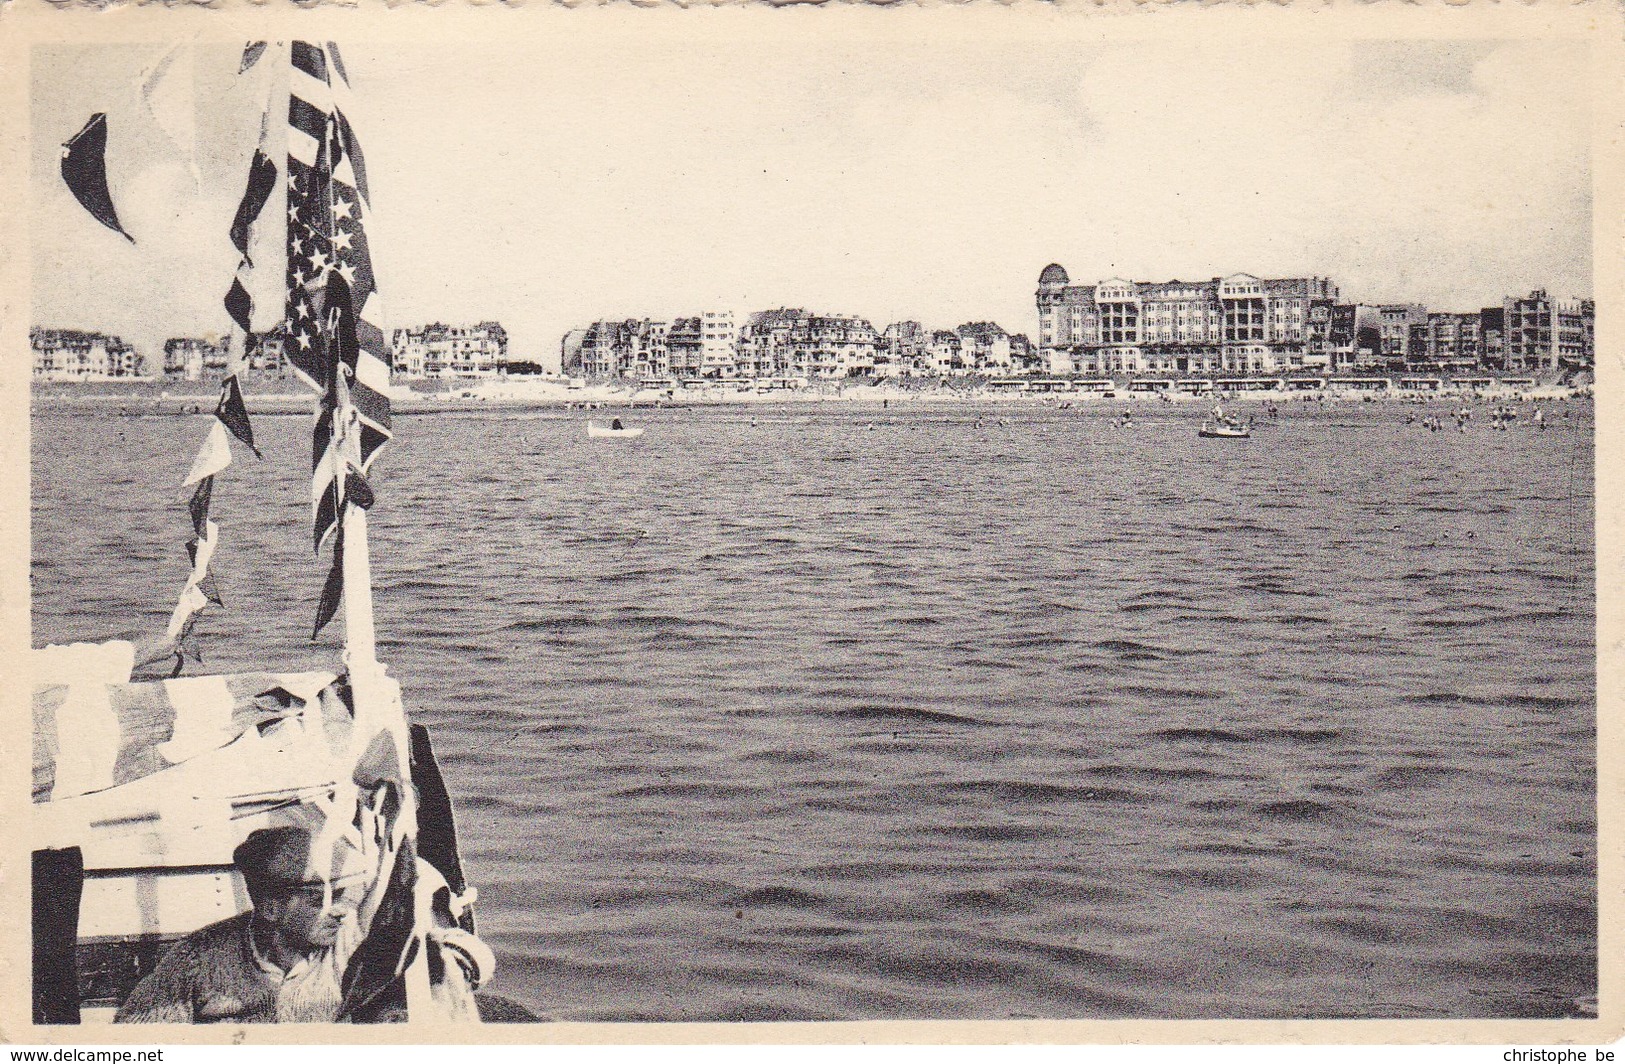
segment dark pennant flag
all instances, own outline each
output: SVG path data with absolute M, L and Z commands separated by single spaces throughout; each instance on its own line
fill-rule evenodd
M 196 535 L 200 538 L 206 536 L 206 524 L 208 520 L 212 496 L 213 475 L 203 478 L 198 484 L 189 502 L 189 511 Z
M 225 308 L 235 324 L 242 330 L 246 337 L 249 333 L 252 313 L 252 298 L 242 281 L 242 270 L 240 266 L 238 275 L 234 277 L 232 284 L 224 300 Z M 243 265 L 248 265 L 245 258 Z
M 343 585 L 343 546 L 342 537 L 335 538 L 332 565 L 325 581 L 320 597 L 311 638 L 313 642 L 320 632 L 332 619 L 336 614 L 342 599 Z
M 346 478 L 344 492 L 345 496 L 349 502 L 363 510 L 370 510 L 375 503 L 375 495 L 367 480 L 360 473 L 350 472 Z
M 263 41 L 250 42 L 246 47 L 240 62 L 239 74 L 246 72 L 260 59 L 267 47 L 267 42 Z
M 251 425 L 236 373 L 227 377 L 223 383 L 221 395 L 214 414 L 233 435 L 246 445 L 259 457 L 264 458 L 255 444 Z
M 249 228 L 256 221 L 275 187 L 278 174 L 275 163 L 260 150 L 256 150 L 251 165 L 248 183 L 233 220 L 230 232 L 232 242 L 251 266 L 253 261 L 249 255 Z
M 124 230 L 118 219 L 107 182 L 105 160 L 105 152 L 108 132 L 105 113 L 95 113 L 75 136 L 63 145 L 60 171 L 66 184 L 75 197 L 98 222 L 134 243 L 134 238 Z
M 223 599 L 219 593 L 214 574 L 210 571 L 197 581 L 196 585 L 209 601 L 218 606 L 224 606 Z

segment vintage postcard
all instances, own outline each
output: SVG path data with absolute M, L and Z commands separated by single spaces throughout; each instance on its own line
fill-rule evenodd
M 5 124 L 4 294 L 9 743 L 16 773 L 2 865 L 14 912 L 3 1034 L 11 1043 L 348 1042 L 1611 1042 L 1618 1038 L 1617 479 L 1608 471 L 1619 403 L 1621 11 L 1607 6 L 695 6 L 62 8 L 16 4 L 0 12 Z

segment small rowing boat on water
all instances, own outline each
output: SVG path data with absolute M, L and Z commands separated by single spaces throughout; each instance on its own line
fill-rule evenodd
M 637 438 L 643 434 L 644 429 L 622 427 L 617 419 L 610 427 L 601 426 L 592 421 L 588 421 L 588 437 L 593 438 Z
M 1217 422 L 1209 420 L 1203 422 L 1198 434 L 1200 438 L 1250 438 L 1250 426 L 1229 422 Z

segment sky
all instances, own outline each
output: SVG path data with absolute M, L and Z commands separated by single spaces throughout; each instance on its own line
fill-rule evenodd
M 1111 41 L 1029 33 L 875 42 L 786 34 L 735 41 L 725 19 L 671 35 L 564 34 L 512 44 L 443 42 L 434 48 L 340 39 L 356 96 L 352 118 L 366 155 L 374 208 L 369 235 L 391 326 L 498 319 L 510 331 L 510 356 L 556 364 L 561 334 L 596 320 L 791 306 L 943 328 L 983 319 L 1032 335 L 1036 279 L 1046 263 L 1061 262 L 1076 284 L 1118 276 L 1136 280 L 1201 279 L 1233 273 L 1331 276 L 1347 299 L 1469 310 L 1542 286 L 1561 296 L 1591 294 L 1590 56 L 1583 44 L 1557 41 L 1257 39 L 1246 48 L 1178 40 Z M 259 70 L 237 76 L 238 47 L 196 46 L 196 140 L 189 154 L 137 102 L 136 82 L 172 45 L 36 48 L 32 76 L 32 227 L 35 324 L 115 331 L 152 355 L 168 336 L 222 334 L 229 322 L 220 306 L 237 258 L 225 234 L 245 180 L 263 98 Z M 99 227 L 70 197 L 56 172 L 59 148 L 95 110 L 108 113 L 111 192 L 135 246 Z

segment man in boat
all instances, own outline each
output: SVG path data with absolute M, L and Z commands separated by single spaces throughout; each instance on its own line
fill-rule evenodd
M 611 425 L 611 429 L 615 431 L 621 431 L 623 427 L 621 420 L 618 418 L 613 418 Z
M 341 981 L 346 963 L 362 938 L 356 915 L 372 877 L 359 851 L 346 844 L 317 846 L 312 831 L 300 825 L 255 830 L 233 853 L 233 862 L 243 877 L 253 909 L 205 927 L 178 941 L 137 985 L 116 1015 L 116 1023 L 335 1022 L 343 1002 Z

